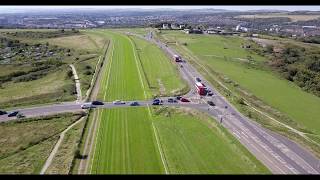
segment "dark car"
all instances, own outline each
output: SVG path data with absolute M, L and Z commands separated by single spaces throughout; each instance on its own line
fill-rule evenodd
M 196 80 L 197 82 L 201 82 L 201 79 L 197 77 Z
M 5 111 L 0 110 L 0 115 L 4 115 L 8 113 Z
M 213 96 L 215 94 L 212 92 L 208 92 L 207 95 L 209 96 Z
M 214 102 L 210 101 L 207 101 L 207 103 L 211 106 L 215 106 Z
M 176 103 L 178 101 L 172 98 L 169 98 L 168 101 L 170 103 Z
M 185 98 L 181 98 L 180 101 L 183 102 L 189 102 L 191 101 Z
M 177 96 L 176 99 L 179 100 L 182 98 L 181 96 Z
M 11 111 L 8 115 L 8 117 L 12 117 L 16 116 L 19 112 L 20 111 L 13 111 L 12 113 Z
M 161 103 L 160 99 L 154 99 L 152 105 L 160 105 Z
M 100 101 L 92 101 L 92 105 L 104 105 L 104 103 Z
M 131 103 L 130 102 L 130 106 L 139 106 L 140 104 L 136 101 Z

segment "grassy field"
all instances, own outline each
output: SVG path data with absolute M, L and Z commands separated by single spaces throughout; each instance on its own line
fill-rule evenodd
M 169 172 L 175 174 L 185 173 L 190 174 L 196 174 L 200 173 L 209 174 L 252 174 L 256 173 L 263 174 L 270 172 L 239 143 L 239 142 L 217 123 L 217 121 L 200 112 L 184 108 L 160 108 L 155 110 L 153 118 L 155 125 L 159 131 L 159 134 L 164 151 L 168 166 Z
M 200 63 L 226 76 L 237 83 L 242 87 L 268 104 L 286 114 L 301 125 L 301 126 L 320 134 L 320 121 L 319 119 L 320 113 L 319 109 L 320 105 L 320 98 L 305 92 L 292 83 L 285 80 L 281 79 L 270 71 L 251 67 L 244 63 L 233 61 L 229 61 L 222 58 L 211 56 L 204 56 L 209 53 L 229 57 L 239 57 L 243 54 L 238 48 L 240 45 L 240 40 L 228 41 L 228 47 L 234 47 L 227 51 L 223 50 L 223 41 L 227 41 L 228 38 L 217 36 L 210 36 L 188 35 L 178 32 L 168 32 L 168 31 L 162 34 L 164 37 L 172 40 L 176 40 L 182 43 L 186 41 L 189 42 L 188 45 L 180 49 L 197 57 Z M 263 59 L 252 55 L 254 60 Z M 234 39 L 238 39 L 235 36 Z
M 16 83 L 12 82 L 5 83 L 1 89 L 0 87 L 0 107 L 6 107 L 21 106 L 33 104 L 39 104 L 51 102 L 68 101 L 75 99 L 75 96 L 72 94 L 74 85 L 73 80 L 67 77 L 67 71 L 68 67 L 63 65 L 60 69 L 53 73 L 51 73 L 39 79 L 33 81 L 21 82 Z
M 205 125 L 196 120 L 196 117 L 189 117 L 190 122 L 186 127 L 183 122 L 187 117 L 173 114 L 175 120 L 166 118 L 165 116 L 156 116 L 151 109 L 139 107 L 136 108 L 122 108 L 106 110 L 99 110 L 99 126 L 94 145 L 94 151 L 92 157 L 92 161 L 89 167 L 89 173 L 100 174 L 111 173 L 109 174 L 146 173 L 165 173 L 167 168 L 167 173 L 227 173 L 229 168 L 234 173 L 268 173 L 268 171 L 234 139 L 225 132 L 223 139 L 221 135 L 211 133 L 211 130 Z M 113 52 L 109 60 L 104 80 L 101 83 L 101 89 L 100 96 L 109 101 L 117 99 L 127 100 L 136 99 L 143 99 L 150 96 L 146 82 L 145 77 L 141 72 L 143 68 L 138 64 L 133 47 L 129 39 L 123 36 L 106 31 L 105 35 L 112 38 L 113 48 Z M 179 129 L 193 139 L 188 144 L 184 139 L 178 138 L 172 133 L 171 129 L 173 124 L 178 124 L 180 127 L 173 127 Z M 203 153 L 210 153 L 203 148 L 202 152 L 198 146 L 205 144 L 210 147 L 210 151 L 220 146 L 224 147 L 223 151 L 217 149 L 218 153 L 210 155 L 210 159 Z M 189 128 L 196 132 L 200 131 L 204 131 L 200 137 L 210 136 L 199 143 L 198 133 L 193 134 Z M 223 167 L 215 167 L 218 164 L 225 160 L 229 162 Z M 212 141 L 220 138 L 219 143 L 215 144 Z M 234 162 L 242 161 L 241 167 Z M 216 155 L 224 154 L 224 156 L 218 159 Z M 226 159 L 232 156 L 238 156 L 229 160 Z M 194 165 L 187 163 L 194 163 L 194 159 L 198 159 Z M 223 145 L 226 140 L 231 143 Z M 147 74 L 146 75 L 152 78 L 154 82 L 154 77 Z M 206 169 L 200 170 L 207 165 Z M 173 151 L 174 148 L 177 152 Z
M 49 43 L 50 48 L 55 49 L 61 49 L 68 50 L 68 53 L 59 51 L 54 56 L 62 58 L 58 61 L 65 64 L 58 68 L 54 69 L 38 79 L 22 82 L 16 82 L 13 80 L 0 84 L 0 108 L 8 108 L 26 106 L 37 104 L 41 104 L 66 101 L 71 101 L 76 99 L 75 92 L 75 83 L 72 77 L 66 75 L 71 70 L 68 64 L 74 64 L 80 79 L 82 94 L 83 96 L 90 87 L 91 80 L 93 76 L 96 66 L 96 64 L 107 46 L 108 41 L 105 37 L 97 35 L 88 31 L 81 31 L 81 34 L 77 34 L 73 35 L 54 38 L 41 38 L 14 37 L 22 42 L 26 42 L 29 44 L 35 44 L 40 43 L 44 44 Z M 33 65 L 35 61 L 26 57 L 24 64 L 5 64 L 0 66 L 0 77 L 8 76 L 10 73 L 19 72 L 26 72 L 38 67 Z M 10 32 L 15 32 L 15 30 L 6 30 Z M 35 30 L 28 30 L 31 32 L 38 32 Z M 46 31 L 38 31 L 41 32 L 50 32 L 50 30 Z M 39 61 L 46 60 L 44 59 L 40 59 Z M 28 72 L 26 76 L 30 74 Z
M 31 118 L 20 121 L 13 121 L 0 124 L 0 147 L 1 145 L 0 154 L 0 173 L 38 173 L 52 149 L 58 137 L 58 134 L 75 121 L 80 118 L 80 115 L 68 113 L 64 114 L 43 117 L 35 118 Z
M 96 174 L 106 173 L 107 174 L 126 174 L 155 173 L 157 174 L 164 173 L 163 165 L 161 163 L 160 155 L 157 148 L 150 119 L 147 108 L 119 108 L 117 109 L 104 110 L 101 114 L 100 124 L 98 134 L 97 144 L 92 167 L 91 173 Z
M 186 93 L 189 89 L 184 81 L 180 78 L 176 64 L 164 54 L 164 52 L 154 45 L 146 41 L 134 36 L 129 37 L 132 39 L 135 45 L 137 50 L 138 58 L 140 60 L 141 64 L 147 83 L 148 87 L 151 91 L 154 96 L 160 96 L 158 95 L 164 96 L 177 95 Z
M 81 122 L 80 122 L 67 132 L 66 133 L 62 142 L 51 164 L 48 168 L 45 174 L 69 174 L 72 163 L 78 143 L 79 142 L 83 127 L 85 122 L 83 121 Z

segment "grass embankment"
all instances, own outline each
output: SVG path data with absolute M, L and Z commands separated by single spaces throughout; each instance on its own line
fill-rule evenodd
M 30 174 L 39 173 L 42 167 L 50 153 L 58 138 L 59 133 L 61 132 L 71 124 L 82 116 L 79 114 L 66 113 L 64 114 L 57 115 L 35 118 L 30 118 L 22 120 L 17 120 L 4 123 L 0 124 L 1 135 L 0 136 L 0 143 L 1 147 L 0 154 L 0 173 L 19 173 Z
M 270 70 L 263 65 L 263 57 L 258 58 L 253 54 L 255 65 L 249 64 L 245 62 L 233 61 L 227 59 L 241 57 L 243 50 L 239 49 L 243 40 L 237 37 L 231 37 L 195 35 L 186 35 L 180 32 L 162 32 L 163 36 L 172 41 L 178 41 L 178 45 L 171 44 L 169 45 L 183 53 L 198 70 L 214 85 L 218 86 L 216 79 L 223 83 L 233 92 L 223 92 L 240 110 L 245 111 L 248 116 L 258 121 L 267 127 L 280 133 L 306 144 L 311 143 L 298 138 L 296 134 L 280 125 L 274 121 L 251 110 L 246 106 L 239 105 L 237 99 L 243 97 L 259 109 L 268 113 L 277 120 L 301 131 L 318 134 L 320 133 L 320 123 L 319 116 L 320 98 L 305 92 L 292 83 L 280 78 Z M 212 54 L 218 54 L 224 58 L 205 55 Z M 311 148 L 317 152 L 318 146 L 313 144 Z M 228 44 L 229 49 L 224 49 L 224 42 Z M 187 47 L 181 44 L 187 41 Z M 317 140 L 315 136 L 311 137 Z
M 202 147 L 203 151 L 200 151 L 198 146 L 202 141 L 190 135 L 192 142 L 180 142 L 185 139 L 178 138 L 168 129 L 171 122 L 175 124 L 173 119 L 169 120 L 162 116 L 152 115 L 152 111 L 145 108 L 140 107 L 136 108 L 124 108 L 105 110 L 99 110 L 99 127 L 94 144 L 94 150 L 88 173 L 118 173 L 122 174 L 131 173 L 165 173 L 165 167 L 169 167 L 168 173 L 183 173 L 194 172 L 201 173 L 205 172 L 218 173 L 228 172 L 228 168 L 232 167 L 233 173 L 257 172 L 263 173 L 268 172 L 252 155 L 236 142 L 233 142 L 237 147 L 226 144 L 224 151 L 220 151 L 216 154 L 227 153 L 220 158 L 207 151 L 210 158 L 200 154 L 207 149 Z M 142 68 L 135 56 L 133 45 L 125 36 L 106 31 L 106 35 L 111 36 L 113 45 L 113 52 L 107 66 L 105 77 L 101 85 L 102 87 L 99 96 L 106 100 L 111 101 L 117 99 L 127 100 L 136 99 L 143 99 L 150 96 L 146 84 L 145 76 L 141 74 Z M 173 115 L 180 127 L 174 127 L 187 134 L 192 132 L 188 128 L 195 126 L 193 132 L 198 132 L 205 129 L 206 135 L 210 137 L 203 143 L 213 148 L 221 145 L 226 139 L 220 139 L 221 144 L 216 145 L 211 140 L 222 137 L 213 134 L 201 124 L 185 126 L 182 120 L 186 118 L 185 116 Z M 194 157 L 200 158 L 194 166 L 187 164 L 187 162 L 192 162 L 193 157 L 181 157 L 190 154 L 190 148 Z M 231 160 L 226 160 L 228 163 L 222 162 L 223 158 L 234 157 L 234 161 L 242 161 L 241 167 L 237 165 Z M 172 143 L 177 143 L 176 146 L 179 150 L 176 152 L 171 150 Z M 224 163 L 224 168 L 212 166 L 220 163 Z M 200 165 L 203 163 L 210 166 L 204 170 L 200 170 L 204 165 Z M 215 161 L 213 164 L 208 161 Z
M 62 142 L 56 154 L 55 155 L 51 164 L 48 168 L 45 174 L 69 174 L 71 169 L 73 159 L 74 159 L 78 145 L 85 122 L 83 121 L 77 124 L 73 127 L 67 132 L 66 133 Z

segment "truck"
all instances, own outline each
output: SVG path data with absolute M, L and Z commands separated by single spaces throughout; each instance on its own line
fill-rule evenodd
M 182 62 L 182 58 L 178 55 L 174 55 L 174 57 L 173 57 L 176 63 L 177 62 Z
M 197 91 L 199 95 L 204 96 L 208 93 L 207 92 L 205 85 L 200 82 L 196 82 L 195 86 L 196 86 Z

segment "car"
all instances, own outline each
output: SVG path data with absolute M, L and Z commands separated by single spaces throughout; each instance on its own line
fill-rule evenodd
M 88 109 L 94 107 L 94 105 L 93 107 L 91 103 L 85 103 L 81 105 L 81 108 L 84 109 Z
M 171 103 L 176 103 L 178 101 L 172 98 L 168 98 L 168 102 Z
M 26 116 L 20 112 L 15 116 L 18 118 L 25 118 Z
M 4 115 L 8 113 L 5 111 L 0 110 L 0 115 Z
M 210 101 L 207 101 L 207 103 L 211 106 L 215 106 L 214 102 Z
M 92 103 L 90 104 L 95 105 L 104 105 L 104 103 L 100 101 L 92 101 Z
M 161 104 L 161 100 L 159 99 L 154 99 L 152 105 L 160 105 Z
M 130 106 L 139 106 L 140 104 L 136 101 L 131 103 L 130 102 Z
M 213 96 L 215 94 L 212 92 L 208 92 L 207 95 L 209 96 Z
M 177 96 L 176 99 L 179 100 L 182 98 L 181 96 Z
M 183 102 L 189 102 L 191 101 L 185 98 L 181 98 L 180 101 Z
M 114 103 L 112 104 L 119 105 L 125 104 L 125 102 L 119 100 L 116 100 L 112 102 Z
M 196 80 L 197 82 L 201 82 L 201 79 L 197 77 Z
M 8 115 L 8 117 L 12 117 L 16 116 L 19 112 L 20 111 L 13 111 L 12 113 L 11 111 Z

